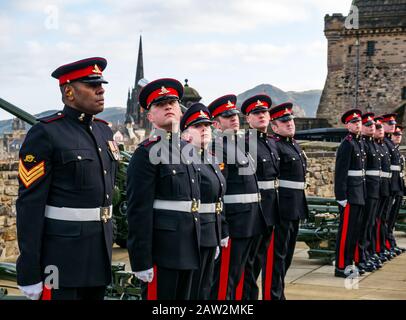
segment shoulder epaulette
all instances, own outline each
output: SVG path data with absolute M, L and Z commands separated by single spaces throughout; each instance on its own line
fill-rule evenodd
M 350 134 L 348 134 L 345 138 L 345 140 L 350 141 L 354 140 L 353 139 L 353 136 Z
M 147 139 L 140 143 L 140 145 L 144 146 L 145 147 L 146 147 L 152 144 L 153 143 L 157 142 L 161 140 L 161 136 L 154 136 L 147 138 Z
M 44 117 L 37 119 L 41 122 L 45 123 L 49 123 L 65 117 L 65 115 L 61 112 L 57 112 L 57 113 Z
M 270 138 L 271 138 L 276 142 L 278 142 L 282 139 L 280 137 L 275 135 L 271 135 Z
M 95 118 L 92 120 L 96 121 L 101 122 L 107 125 L 108 125 L 110 124 L 106 121 L 102 119 L 98 118 Z

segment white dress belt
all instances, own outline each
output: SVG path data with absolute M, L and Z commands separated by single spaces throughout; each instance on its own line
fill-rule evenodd
M 112 217 L 112 205 L 108 207 L 90 208 L 77 208 L 61 207 L 57 207 L 46 205 L 45 210 L 45 217 L 51 219 L 67 221 L 103 221 L 105 222 Z
M 194 200 L 190 201 L 165 200 L 155 199 L 153 204 L 153 208 L 155 209 L 166 210 L 174 211 L 189 212 L 195 212 L 199 211 L 200 204 L 200 200 L 198 201 Z
M 258 185 L 259 189 L 265 190 L 274 189 L 276 188 L 276 185 L 275 180 L 271 180 L 273 181 L 258 181 Z
M 392 173 L 387 172 L 383 172 L 383 170 L 381 173 L 381 177 L 386 178 L 391 178 L 392 177 Z
M 225 195 L 224 198 L 224 202 L 225 204 L 242 203 L 253 203 L 261 201 L 260 194 L 256 193 L 252 194 L 241 194 Z
M 376 176 L 380 177 L 381 175 L 381 171 L 379 170 L 367 170 L 366 173 L 367 176 Z
M 354 176 L 352 177 L 359 176 L 364 176 L 365 174 L 365 170 L 348 170 L 348 176 Z
M 223 207 L 223 203 L 222 202 L 219 202 L 215 203 L 200 203 L 199 212 L 200 213 L 221 213 Z
M 284 180 L 279 180 L 279 187 L 287 188 L 292 189 L 304 190 L 305 188 L 305 182 L 300 182 Z
M 399 165 L 391 165 L 390 168 L 390 170 L 395 171 L 401 171 L 401 166 Z

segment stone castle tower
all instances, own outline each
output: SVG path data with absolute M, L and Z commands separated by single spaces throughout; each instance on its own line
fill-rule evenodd
M 344 111 L 354 107 L 358 107 L 365 112 L 370 111 L 379 114 L 390 112 L 398 112 L 398 122 L 406 124 L 406 116 L 404 111 L 406 104 L 406 0 L 354 0 L 352 4 L 358 8 L 359 23 L 358 28 L 348 28 L 348 23 L 355 12 L 351 12 L 347 18 L 341 14 L 325 15 L 325 35 L 328 41 L 328 73 L 317 113 L 317 118 L 326 118 L 332 126 L 340 125 L 340 116 Z

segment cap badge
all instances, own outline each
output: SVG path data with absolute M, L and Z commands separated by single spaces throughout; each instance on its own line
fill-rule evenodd
M 256 106 L 258 107 L 259 106 L 263 106 L 263 102 L 259 100 L 257 100 L 257 102 Z
M 228 102 L 226 106 L 228 108 L 234 107 L 234 105 L 229 99 Z
M 204 113 L 201 109 L 200 111 L 200 115 L 203 119 L 204 118 L 208 119 L 209 118 L 206 113 Z
M 164 95 L 170 92 L 163 86 L 161 88 L 161 92 L 160 90 L 159 95 Z
M 98 74 L 102 74 L 102 72 L 96 63 L 94 66 L 94 69 L 92 71 L 93 73 Z

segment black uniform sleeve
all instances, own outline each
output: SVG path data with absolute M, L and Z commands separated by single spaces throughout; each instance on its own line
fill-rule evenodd
M 18 198 L 16 203 L 17 217 L 17 235 L 20 254 L 17 261 L 17 281 L 19 285 L 23 286 L 35 284 L 42 281 L 42 272 L 40 263 L 41 259 L 41 252 L 44 224 L 44 213 L 51 181 L 52 179 L 52 167 L 51 162 L 53 149 L 50 138 L 46 132 L 42 124 L 37 124 L 30 129 L 22 146 L 19 156 L 20 160 L 19 167 L 19 187 Z
M 145 147 L 141 146 L 134 153 L 129 164 L 127 172 L 127 195 L 128 205 L 127 210 L 128 226 L 129 230 L 128 235 L 128 249 L 131 265 L 133 271 L 141 271 L 149 269 L 153 267 L 152 251 L 153 233 L 153 204 L 155 196 L 156 176 L 157 167 L 150 162 L 149 157 L 149 152 Z
M 346 140 L 344 140 L 339 147 L 337 151 L 335 169 L 335 196 L 337 201 L 347 200 L 347 183 L 348 171 L 350 167 L 352 154 L 352 146 L 350 142 Z

